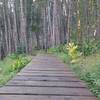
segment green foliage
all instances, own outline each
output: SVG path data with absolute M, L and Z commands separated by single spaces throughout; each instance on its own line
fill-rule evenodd
M 25 46 L 20 44 L 17 48 L 17 52 L 14 54 L 18 54 L 17 55 L 26 53 L 26 47 Z
M 87 71 L 82 71 L 82 68 L 81 71 L 80 78 L 85 81 L 92 92 L 99 97 L 100 97 L 100 89 L 99 91 L 100 85 L 100 77 L 98 75 L 98 71 L 93 72 Z M 77 71 L 77 73 L 78 73 L 78 72 Z
M 30 56 L 22 55 L 13 54 L 9 54 L 3 61 L 0 61 L 0 85 L 3 85 L 10 79 L 19 71 L 21 70 L 19 69 L 22 69 L 31 59 L 31 57 Z
M 62 45 L 64 44 L 60 45 L 59 45 L 53 48 L 48 49 L 48 53 L 52 53 L 57 54 L 60 58 L 61 56 L 61 60 L 62 58 L 64 62 L 69 62 L 70 59 L 71 61 L 71 63 L 76 63 L 74 62 L 78 61 L 78 57 L 82 55 L 81 54 L 78 50 L 78 46 L 73 43 L 69 43 L 68 45 Z
M 66 49 L 66 45 L 60 44 L 62 45 L 59 45 L 55 47 L 50 48 L 48 49 L 48 53 L 53 53 L 57 54 L 58 52 L 58 54 L 64 52 L 62 53 L 67 53 Z
M 58 52 L 58 57 L 62 59 L 64 63 L 69 63 L 70 62 L 70 58 L 68 54 L 63 52 L 59 53 Z
M 40 29 L 38 25 L 33 24 L 32 27 L 32 31 L 34 32 L 38 32 Z
M 8 57 L 12 59 L 18 59 L 19 57 L 19 55 L 15 53 L 11 53 L 13 54 L 9 54 Z
M 85 81 L 90 89 L 96 96 L 100 97 L 100 51 L 96 52 L 98 53 L 85 57 L 87 58 L 82 57 L 80 61 L 80 62 L 73 64 L 71 64 L 71 66 L 75 72 L 79 75 L 81 79 Z
M 21 58 L 16 59 L 14 63 L 13 65 L 12 63 L 10 70 L 13 71 L 18 71 L 24 67 L 29 61 L 28 59 L 20 57 Z
M 52 47 L 53 48 L 49 48 L 48 50 L 48 53 L 57 53 L 57 49 Z
M 64 63 L 69 63 L 70 59 L 69 55 L 68 54 L 66 49 L 66 45 L 60 44 L 62 45 L 59 45 L 53 48 L 49 48 L 47 51 L 48 53 L 52 53 L 58 56 L 62 59 L 63 59 Z
M 78 50 L 77 52 L 78 46 L 73 43 L 69 43 L 67 46 L 68 53 L 69 55 L 72 59 L 76 59 L 77 58 L 77 54 Z
M 91 40 L 87 42 L 88 41 L 85 41 L 83 42 L 83 46 L 82 47 L 84 48 L 82 48 L 84 56 L 88 56 L 96 52 L 96 51 L 99 47 L 98 46 L 98 42 L 95 41 L 95 40 Z
M 59 45 L 56 47 L 56 51 L 59 52 L 63 52 L 63 45 Z
M 73 43 L 69 43 L 67 46 L 68 53 L 72 60 L 71 63 L 74 63 L 78 61 L 77 59 L 78 59 L 79 56 L 80 58 L 81 54 L 78 50 L 78 46 Z

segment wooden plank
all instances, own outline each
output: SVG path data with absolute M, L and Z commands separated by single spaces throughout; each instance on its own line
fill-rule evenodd
M 62 62 L 60 62 L 56 60 L 51 60 L 50 62 L 50 58 L 48 61 L 40 60 L 34 61 L 33 59 L 32 64 L 38 64 L 36 65 L 41 64 L 45 64 L 57 66 L 57 65 L 60 66 L 65 66 L 67 65 Z
M 23 69 L 34 69 L 39 68 L 37 69 L 41 68 L 40 69 L 44 68 L 51 69 L 59 69 L 67 71 L 65 70 L 71 70 L 72 72 L 72 70 L 66 67 L 61 67 L 55 66 L 57 67 L 53 66 L 48 66 L 47 64 L 47 66 L 40 64 L 42 65 L 39 65 L 33 64 L 33 68 L 32 66 L 26 67 Z
M 41 69 L 49 70 L 58 70 L 61 71 L 59 70 L 68 71 L 72 71 L 72 70 L 67 68 L 61 67 L 63 68 L 59 67 L 55 67 L 53 66 L 49 67 L 39 66 L 33 65 L 36 67 L 31 68 L 33 67 L 28 67 L 24 69 L 32 70 L 36 69 L 43 70 Z M 45 68 L 46 68 L 47 69 L 45 69 Z
M 96 100 L 96 97 L 80 96 L 41 96 L 37 95 L 39 96 L 27 95 L 3 95 L 1 96 L 0 94 L 0 100 Z
M 64 88 L 54 87 L 56 88 L 52 87 L 12 87 L 6 86 L 2 88 L 0 88 L 0 95 L 5 94 L 12 95 L 10 94 L 17 95 L 15 94 L 20 95 L 24 95 L 22 94 L 27 95 L 49 95 L 64 96 L 93 96 L 89 90 L 85 88 Z
M 49 65 L 46 63 L 44 64 L 36 64 L 32 63 L 34 64 L 28 66 L 31 68 L 37 68 L 38 67 L 39 68 L 43 67 L 41 68 L 60 68 L 64 69 L 62 68 L 70 70 L 71 69 L 67 67 L 63 65 L 64 66 L 58 65 L 51 65 L 53 64 Z M 48 65 L 48 67 L 46 66 Z M 33 67 L 33 66 L 34 66 L 35 67 Z M 27 66 L 27 68 L 28 68 L 28 67 Z
M 12 81 L 11 79 L 10 83 L 9 81 L 7 85 L 10 86 L 22 86 L 20 85 L 25 86 L 29 86 L 33 87 L 31 86 L 36 87 L 64 87 L 67 88 L 65 87 L 74 88 L 86 88 L 86 85 L 84 83 L 80 82 L 46 82 L 40 81 L 42 82 L 34 81 Z
M 45 77 L 34 77 L 22 76 L 18 77 L 20 76 L 17 76 L 12 79 L 14 80 L 18 80 L 22 81 L 20 80 L 25 81 L 55 81 L 68 82 L 68 81 L 71 82 L 80 82 L 80 80 L 76 77 L 50 77 L 52 76 L 48 77 L 43 76 Z
M 38 70 L 40 71 L 36 70 L 37 71 L 33 70 L 23 70 L 25 71 L 21 71 L 21 73 L 36 73 L 49 74 L 73 74 L 75 73 L 71 71 L 65 72 L 67 71 L 63 72 L 65 71 L 59 71 L 61 70 L 57 71 L 59 70 L 55 71 L 49 70 L 51 71 L 47 70 L 49 71 L 43 70 Z
M 43 71 L 41 70 L 46 70 L 50 71 L 48 70 L 53 71 L 62 71 L 67 72 L 72 70 L 67 70 L 67 68 L 63 69 L 64 68 L 53 68 L 55 67 L 51 68 L 45 67 L 46 68 L 42 67 L 35 67 L 37 68 L 33 67 L 35 68 L 26 68 L 21 71 L 23 71 L 27 70 L 28 71 L 40 70 Z
M 62 74 L 64 73 L 60 74 L 50 73 L 44 73 L 46 74 L 42 73 L 19 73 L 18 76 L 22 76 L 20 75 L 25 76 L 34 76 L 32 77 L 37 76 L 51 76 L 64 77 L 76 77 L 76 75 L 74 74 L 69 73 L 67 74 Z

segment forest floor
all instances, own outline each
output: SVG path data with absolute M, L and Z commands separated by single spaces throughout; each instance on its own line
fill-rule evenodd
M 54 53 L 56 55 L 64 61 L 64 63 L 67 63 L 73 70 L 80 78 L 81 79 L 86 82 L 87 85 L 92 92 L 97 96 L 98 96 L 99 100 L 100 100 L 100 51 L 99 51 L 96 53 L 86 57 L 81 56 L 79 59 L 80 59 L 79 61 L 73 64 L 70 63 L 70 59 L 68 55 L 69 54 L 67 54 L 63 52 L 54 52 L 50 51 L 50 53 Z

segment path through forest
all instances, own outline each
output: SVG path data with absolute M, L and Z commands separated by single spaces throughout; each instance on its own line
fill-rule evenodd
M 10 81 L 4 87 L 0 88 L 0 100 L 96 100 L 96 99 L 93 95 L 87 88 L 85 84 L 79 79 L 69 67 L 56 57 L 52 55 L 48 54 L 49 55 L 42 54 L 37 56 L 29 63 L 29 64 Z

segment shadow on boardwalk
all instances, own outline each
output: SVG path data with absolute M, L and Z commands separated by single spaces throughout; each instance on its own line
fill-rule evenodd
M 1 88 L 0 89 L 0 100 L 37 100 L 96 100 L 96 96 L 95 98 L 92 93 L 88 90 L 85 84 L 75 75 L 73 71 L 67 67 L 67 66 L 54 56 L 52 55 L 46 55 L 42 54 L 44 55 L 39 55 L 34 58 L 22 71 L 21 69 L 21 72 L 17 74 L 17 76 L 12 79 L 12 80 L 7 83 L 7 85 Z

